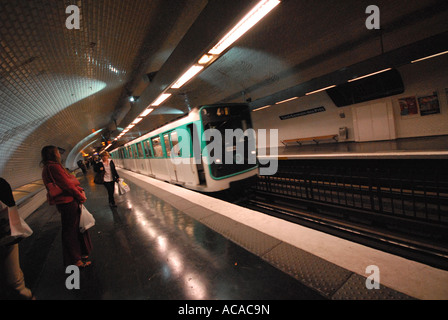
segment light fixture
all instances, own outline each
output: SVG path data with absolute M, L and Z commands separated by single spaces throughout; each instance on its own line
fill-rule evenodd
M 148 108 L 140 114 L 139 117 L 145 117 L 155 109 L 152 108 Z
M 349 82 L 352 82 L 365 78 L 375 75 L 388 71 L 392 70 L 392 68 L 389 68 L 376 72 L 366 75 L 353 79 L 347 81 Z
M 200 66 L 194 65 L 188 69 L 170 88 L 177 89 L 181 87 L 192 78 L 197 74 L 203 69 L 204 69 L 204 66 Z
M 213 59 L 213 55 L 204 54 L 197 63 L 203 65 L 208 63 L 209 62 Z
M 330 86 L 314 91 L 306 93 L 306 95 L 310 95 L 316 93 L 327 90 L 328 89 L 330 89 L 336 87 L 336 85 L 331 85 L 333 86 Z
M 267 105 L 253 110 L 252 111 L 252 112 L 261 111 L 259 110 L 265 109 L 271 107 L 271 105 Z
M 150 105 L 153 106 L 158 106 L 171 96 L 171 94 L 162 94 Z
M 140 117 L 137 117 L 132 123 L 133 125 L 137 124 L 144 119 Z
M 411 63 L 414 63 L 429 59 L 442 55 L 443 55 L 448 53 L 448 51 L 444 51 L 446 52 L 442 52 L 429 56 L 419 59 L 411 61 Z
M 291 101 L 298 99 L 300 97 L 295 97 L 288 99 L 278 102 L 275 103 L 276 105 Z
M 214 54 L 219 55 L 244 34 L 258 22 L 274 8 L 281 2 L 278 0 L 263 0 L 258 3 L 243 19 L 238 22 L 236 26 L 219 41 L 209 52 L 209 54 Z
M 131 129 L 136 125 L 134 124 L 130 124 L 129 126 L 128 124 L 128 127 L 125 128 L 129 130 Z

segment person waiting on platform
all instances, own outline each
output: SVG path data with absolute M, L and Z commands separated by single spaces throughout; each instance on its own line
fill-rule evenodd
M 3 245 L 0 245 L 0 282 L 4 284 L 4 289 L 9 289 L 16 294 L 12 298 L 18 298 L 28 300 L 35 300 L 35 299 L 30 289 L 26 287 L 23 273 L 20 266 L 19 257 L 19 246 L 17 242 L 11 243 L 4 243 L 1 240 L 7 240 L 11 232 L 9 229 L 8 208 L 14 207 L 16 204 L 12 192 L 12 190 L 8 182 L 2 178 L 0 178 L 0 241 Z
M 80 232 L 79 226 L 82 204 L 87 200 L 84 191 L 80 186 L 80 182 L 72 175 L 68 173 L 61 163 L 61 156 L 57 147 L 53 146 L 45 146 L 41 152 L 43 168 L 42 175 L 43 181 L 47 188 L 50 183 L 56 184 L 63 192 L 57 196 L 48 199 L 50 204 L 55 204 L 61 215 L 62 234 L 63 261 L 65 266 L 71 265 L 75 265 L 82 268 L 90 265 L 91 261 L 87 261 L 88 256 L 92 249 L 91 239 L 88 231 Z
M 101 156 L 102 160 L 97 163 L 94 168 L 94 171 L 98 173 L 100 172 L 104 172 L 104 185 L 106 188 L 108 193 L 109 205 L 112 207 L 116 207 L 114 196 L 115 186 L 115 182 L 118 182 L 119 176 L 116 170 L 114 162 L 110 159 L 110 155 L 106 150 Z
M 81 169 L 84 175 L 87 173 L 87 169 L 85 165 L 83 160 L 79 160 L 77 163 L 79 168 Z

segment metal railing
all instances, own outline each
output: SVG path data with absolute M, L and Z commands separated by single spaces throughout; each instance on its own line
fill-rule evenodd
M 362 160 L 288 160 L 280 161 L 277 174 L 272 176 L 260 176 L 255 190 L 262 192 L 316 205 L 338 208 L 340 212 L 348 212 L 355 213 L 358 218 L 365 216 L 370 220 L 383 220 L 389 218 L 394 218 L 396 222 L 413 222 L 418 228 L 418 223 L 444 229 L 448 227 L 448 160 L 436 159 L 426 159 Z

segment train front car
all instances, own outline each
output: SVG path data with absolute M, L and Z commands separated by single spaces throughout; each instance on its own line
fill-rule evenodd
M 205 106 L 201 107 L 199 111 L 201 124 L 201 130 L 200 134 L 203 165 L 208 170 L 204 170 L 207 188 L 206 192 L 212 192 L 225 190 L 250 183 L 251 180 L 256 177 L 258 170 L 256 155 L 256 136 L 252 126 L 249 107 L 244 104 L 225 104 L 219 105 Z

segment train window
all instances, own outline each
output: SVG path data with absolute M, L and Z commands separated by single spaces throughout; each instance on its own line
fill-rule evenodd
M 133 155 L 134 159 L 137 159 L 138 157 L 136 145 L 134 145 L 136 144 L 132 145 Z
M 169 158 L 171 154 L 171 149 L 170 145 L 169 136 L 168 134 L 164 134 L 164 141 L 166 153 Z
M 254 145 L 249 143 L 250 134 L 247 130 L 252 128 L 249 109 L 247 105 L 233 105 L 229 106 L 209 107 L 202 109 L 201 118 L 204 130 L 213 129 L 218 130 L 223 138 L 221 142 L 222 150 L 222 156 L 229 162 L 224 165 L 221 161 L 213 161 L 210 165 L 211 175 L 216 178 L 221 178 L 253 168 L 255 165 L 252 160 L 252 155 L 254 151 Z M 231 140 L 224 139 L 226 136 L 227 130 L 231 130 L 234 134 Z M 241 135 L 234 129 L 241 129 Z
M 150 140 L 145 140 L 143 143 L 146 158 L 149 158 L 153 156 L 152 153 L 151 145 L 150 144 Z
M 161 143 L 160 138 L 161 137 L 155 137 L 151 139 L 152 144 L 154 152 L 154 156 L 157 157 L 163 157 L 163 152 Z
M 128 146 L 127 149 L 128 154 L 128 158 L 132 159 L 133 157 L 132 149 L 131 146 Z
M 142 145 L 139 141 L 136 145 L 137 147 L 138 158 L 142 158 L 144 157 L 143 152 Z

